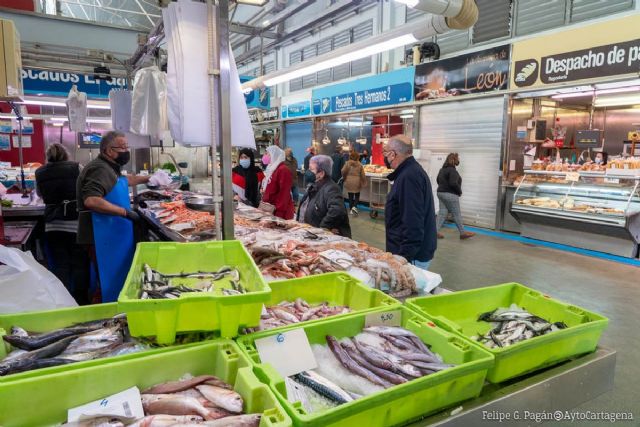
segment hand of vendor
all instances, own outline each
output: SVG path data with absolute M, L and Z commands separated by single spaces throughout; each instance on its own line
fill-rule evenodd
M 140 221 L 141 218 L 139 214 L 136 212 L 132 210 L 126 209 L 123 208 L 124 212 L 124 214 L 123 216 L 135 223 L 136 222 Z

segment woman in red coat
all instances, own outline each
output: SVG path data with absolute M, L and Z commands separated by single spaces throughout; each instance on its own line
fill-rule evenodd
M 294 215 L 294 205 L 291 192 L 293 177 L 288 167 L 284 164 L 285 154 L 283 150 L 276 146 L 271 146 L 267 148 L 267 153 L 270 160 L 265 172 L 265 178 L 263 181 L 263 190 L 262 201 L 274 205 L 275 207 L 274 215 L 287 220 L 293 219 Z

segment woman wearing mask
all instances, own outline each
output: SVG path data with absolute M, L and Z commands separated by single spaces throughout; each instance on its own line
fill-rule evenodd
M 359 202 L 360 192 L 366 181 L 364 169 L 363 165 L 359 161 L 359 154 L 353 149 L 350 154 L 349 161 L 344 166 L 342 170 L 342 175 L 344 179 L 344 185 L 348 193 L 350 214 L 354 215 L 358 215 L 358 211 L 357 206 Z
M 599 165 L 604 166 L 607 164 L 608 158 L 608 153 L 603 151 L 601 152 L 596 153 L 595 159 L 595 163 Z
M 360 161 L 362 165 L 366 165 L 370 164 L 370 158 L 369 151 L 365 148 L 360 155 Z
M 351 237 L 351 233 L 348 216 L 340 188 L 331 178 L 333 163 L 332 159 L 328 156 L 324 155 L 316 155 L 310 161 L 309 170 L 315 175 L 315 182 L 309 186 L 308 190 L 301 202 L 300 208 L 298 212 L 297 220 L 311 225 L 315 227 L 329 229 L 334 233 L 347 237 Z
M 86 251 L 76 243 L 78 223 L 78 216 L 76 198 L 76 182 L 80 172 L 79 163 L 68 160 L 68 153 L 62 145 L 57 143 L 50 145 L 46 152 L 47 163 L 35 171 L 37 192 L 42 198 L 45 204 L 45 234 L 51 258 L 51 263 L 53 272 L 65 286 L 79 305 L 89 304 L 90 271 L 89 267 L 90 263 Z
M 238 165 L 232 169 L 232 174 L 233 190 L 243 202 L 254 207 L 258 207 L 260 199 L 259 188 L 264 178 L 264 174 L 260 168 L 255 165 L 254 151 L 248 148 L 244 148 L 239 151 Z
M 439 200 L 440 209 L 437 218 L 437 224 L 438 238 L 444 238 L 444 235 L 439 232 L 446 218 L 448 213 L 452 214 L 460 234 L 460 239 L 467 239 L 475 235 L 475 233 L 465 231 L 462 220 L 459 200 L 462 194 L 461 185 L 462 179 L 456 169 L 459 164 L 459 157 L 457 153 L 450 153 L 447 157 L 445 162 L 437 177 L 438 188 L 437 189 L 437 196 Z
M 283 150 L 276 146 L 271 146 L 267 148 L 266 160 L 268 165 L 265 171 L 265 178 L 262 184 L 262 201 L 275 207 L 273 214 L 276 216 L 286 220 L 293 219 L 295 211 L 291 191 L 293 178 L 290 171 L 284 163 L 285 158 L 285 154 Z

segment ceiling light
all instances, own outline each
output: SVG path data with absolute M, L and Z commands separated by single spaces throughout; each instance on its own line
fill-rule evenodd
M 415 112 L 415 110 L 413 109 L 403 109 L 405 110 L 401 110 L 400 114 L 414 114 Z
M 414 115 L 412 114 L 405 114 L 398 116 L 403 119 L 410 119 L 414 118 Z
M 640 85 L 640 79 L 633 79 L 635 80 L 618 82 L 607 83 L 603 83 L 595 84 L 596 89 L 607 89 L 614 88 L 627 87 L 635 85 Z
M 243 4 L 255 6 L 263 6 L 269 1 L 267 0 L 237 0 L 236 3 L 241 4 Z
M 263 27 L 266 27 L 271 23 L 269 19 L 267 19 L 263 21 L 262 24 Z
M 594 92 L 595 91 L 590 91 L 586 92 L 581 92 L 569 93 L 559 94 L 551 96 L 552 99 L 560 99 L 569 98 L 580 97 L 593 96 Z
M 343 64 L 359 59 L 365 58 L 375 54 L 413 43 L 417 41 L 416 37 L 412 34 L 406 34 L 401 36 L 390 39 L 383 42 L 374 44 L 362 49 L 332 58 L 304 67 L 264 80 L 265 86 L 273 86 L 300 77 Z
M 66 107 L 66 102 L 43 100 L 31 99 L 27 99 L 16 104 L 20 104 L 28 105 L 41 106 L 64 107 Z M 110 110 L 110 105 L 104 104 L 88 103 L 86 108 L 93 109 L 97 109 Z
M 633 95 L 624 95 L 608 96 L 600 97 L 596 98 L 594 102 L 594 106 L 598 107 L 617 106 L 622 106 L 629 105 L 640 104 L 640 95 L 635 94 Z
M 397 3 L 400 3 L 406 5 L 406 6 L 411 8 L 415 7 L 418 3 L 418 0 L 396 0 Z
M 15 120 L 16 118 L 15 116 L 5 115 L 0 115 L 0 119 L 11 119 Z M 23 116 L 23 119 L 26 120 L 30 120 L 33 118 L 30 116 Z
M 64 125 L 64 123 L 60 122 L 56 122 L 52 123 L 53 126 L 58 127 L 63 127 Z

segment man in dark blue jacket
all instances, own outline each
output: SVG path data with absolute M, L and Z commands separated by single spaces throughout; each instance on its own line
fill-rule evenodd
M 433 195 L 429 178 L 424 170 L 411 154 L 413 150 L 411 140 L 403 135 L 391 137 L 385 148 L 383 154 L 394 170 L 387 178 L 393 183 L 385 207 L 386 245 L 387 251 L 405 258 L 415 265 L 426 270 L 434 255 L 437 245 L 436 222 Z

